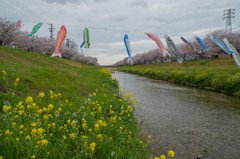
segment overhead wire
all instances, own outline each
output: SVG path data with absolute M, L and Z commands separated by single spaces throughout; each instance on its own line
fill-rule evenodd
M 47 19 L 42 16 L 31 9 L 28 8 L 19 1 L 17 0 L 4 0 L 10 7 L 16 10 L 17 10 L 26 16 L 30 17 L 31 15 L 31 18 L 37 21 L 39 21 L 39 19 L 44 23 L 50 24 L 48 23 L 50 23 L 54 25 L 61 25 L 63 24 L 53 23 L 51 22 Z M 100 30 L 111 31 L 116 31 L 126 33 L 134 33 L 142 34 L 146 33 L 142 31 L 130 30 L 116 29 L 103 27 L 99 27 L 91 26 L 91 25 L 87 27 L 90 29 Z M 175 33 L 173 34 L 171 33 L 167 34 L 174 37 L 181 36 L 194 36 L 198 34 L 204 34 L 202 33 L 213 32 L 209 30 L 205 30 L 207 31 L 200 31 L 199 33 L 195 33 L 199 31 L 195 31 L 188 33 Z M 64 26 L 73 27 L 71 28 L 78 27 L 84 27 L 84 25 L 73 25 L 67 24 Z M 159 34 L 163 35 L 167 33 L 159 32 L 154 32 L 154 34 Z M 240 25 L 235 27 L 231 30 L 233 30 L 240 26 Z

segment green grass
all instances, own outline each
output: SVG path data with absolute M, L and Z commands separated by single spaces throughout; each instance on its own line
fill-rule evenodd
M 94 66 L 71 61 L 66 59 L 52 58 L 46 55 L 19 50 L 0 47 L 0 114 L 0 158 L 78 158 L 149 158 L 149 152 L 146 138 L 140 138 L 140 132 L 133 114 L 136 103 L 137 102 L 128 95 L 120 95 L 117 82 L 111 79 L 111 74 L 106 69 Z
M 176 62 L 154 64 L 140 65 L 118 67 L 118 70 L 130 73 L 132 73 L 151 78 L 174 82 L 179 84 L 191 86 L 199 88 L 213 90 L 213 91 L 222 92 L 228 95 L 232 95 L 240 98 L 240 69 L 236 65 L 233 59 L 204 59 L 202 60 L 185 61 L 181 64 L 176 65 Z

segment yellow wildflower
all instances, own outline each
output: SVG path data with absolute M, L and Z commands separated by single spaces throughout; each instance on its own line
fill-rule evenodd
M 43 106 L 42 111 L 46 112 L 48 110 L 46 109 L 48 108 L 44 107 Z
M 99 130 L 99 126 L 100 127 L 98 123 L 97 124 L 96 123 L 94 127 L 95 131 Z
M 33 98 L 30 96 L 29 95 L 25 101 L 27 103 L 32 103 L 33 102 Z
M 89 147 L 92 152 L 95 150 L 96 143 L 95 142 L 91 142 L 93 143 L 90 143 L 90 147 Z
M 24 127 L 24 125 L 20 125 L 20 127 L 18 128 L 23 129 Z
M 52 110 L 53 108 L 53 104 L 49 104 L 48 107 L 49 110 Z
M 34 128 L 34 130 L 33 128 L 31 134 L 33 135 L 37 133 L 37 129 Z
M 37 125 L 38 124 L 34 122 L 30 124 L 33 126 L 31 127 L 36 127 Z
M 3 106 L 3 111 L 6 112 L 9 110 L 9 106 Z
M 5 135 L 11 134 L 11 131 L 10 130 L 6 130 L 5 133 Z
M 38 134 L 40 135 L 44 133 L 46 131 L 42 128 L 38 128 Z
M 43 92 L 39 92 L 39 97 L 43 98 L 45 95 L 45 93 Z
M 170 150 L 168 153 L 169 158 L 170 157 L 174 157 L 175 155 L 174 151 Z
M 12 127 L 13 129 L 16 125 L 16 122 L 12 123 Z
M 45 114 L 43 117 L 46 121 L 49 117 Z
M 161 159 L 166 159 L 166 156 L 165 155 L 161 155 L 160 158 Z
M 37 157 L 34 155 L 33 154 L 32 159 L 35 159 Z
M 83 135 L 82 134 L 82 138 L 83 140 L 89 138 L 87 136 Z
M 69 136 L 71 139 L 75 139 L 76 137 L 76 133 L 71 133 L 73 134 L 69 134 Z
M 28 134 L 25 138 L 26 140 L 30 140 L 31 138 Z
M 66 136 L 64 135 L 63 134 L 63 139 L 66 140 Z
M 16 141 L 19 142 L 19 138 L 16 138 Z
M 103 136 L 100 134 L 98 134 L 97 137 L 100 141 L 103 141 Z
M 158 157 L 154 157 L 154 159 L 160 159 Z
M 42 140 L 41 141 L 42 146 L 43 145 L 47 145 L 48 144 L 48 140 L 44 139 Z

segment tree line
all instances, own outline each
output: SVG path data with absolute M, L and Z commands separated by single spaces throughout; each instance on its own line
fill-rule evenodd
M 29 33 L 23 31 L 17 30 L 15 29 L 16 23 L 17 22 L 10 21 L 5 18 L 0 18 L 0 46 L 13 47 L 11 46 L 16 45 L 16 48 L 28 51 L 42 53 L 50 55 L 54 52 L 56 43 L 56 39 L 53 39 L 44 37 L 40 37 L 36 35 L 32 36 L 34 37 L 25 36 Z M 64 58 L 79 62 L 95 65 L 99 66 L 97 59 L 90 56 L 86 56 L 83 54 L 78 52 L 78 46 L 75 41 L 70 39 L 66 39 L 66 41 L 62 46 L 60 51 L 62 55 L 62 58 Z

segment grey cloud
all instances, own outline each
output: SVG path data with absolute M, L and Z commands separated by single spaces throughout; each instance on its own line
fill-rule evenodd
M 68 2 L 68 4 L 71 3 L 87 3 L 91 2 L 100 3 L 108 1 L 109 0 L 43 0 L 50 3 L 51 3 L 67 4 Z
M 144 8 L 148 6 L 148 3 L 146 1 L 142 0 L 143 1 L 139 0 L 137 1 L 135 1 L 130 4 L 132 7 L 140 7 Z

